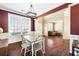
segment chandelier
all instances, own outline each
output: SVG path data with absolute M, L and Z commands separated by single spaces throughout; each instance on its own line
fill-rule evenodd
M 29 10 L 25 15 L 28 17 L 32 18 L 36 18 L 37 17 L 37 13 L 35 12 L 34 11 L 33 5 L 31 3 Z

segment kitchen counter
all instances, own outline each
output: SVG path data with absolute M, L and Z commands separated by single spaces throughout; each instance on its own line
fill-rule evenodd
M 0 40 L 4 39 L 8 39 L 9 35 L 8 33 L 3 33 L 1 34 L 0 35 Z
M 8 42 L 8 36 L 9 38 L 8 33 L 3 33 L 1 34 L 0 35 L 0 56 L 7 56 L 9 54 L 7 54 Z

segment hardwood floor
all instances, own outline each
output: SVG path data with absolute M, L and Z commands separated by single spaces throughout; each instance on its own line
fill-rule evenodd
M 9 44 L 8 49 L 8 56 L 23 56 L 23 54 L 24 52 L 21 53 L 21 42 L 16 42 L 18 43 Z M 43 52 L 39 51 L 38 50 L 37 55 L 41 56 L 43 54 L 41 53 Z M 26 53 L 27 56 L 31 56 L 31 51 L 30 51 Z
M 46 43 L 45 42 L 46 49 L 45 47 L 46 51 L 45 55 L 50 56 L 68 56 L 69 54 L 69 40 L 65 39 L 62 39 L 62 37 L 48 37 L 48 39 L 47 37 L 45 41 Z
M 46 53 L 45 51 L 45 56 L 68 56 L 69 54 L 69 40 L 62 39 L 61 37 L 53 37 L 55 38 L 49 37 L 51 38 L 47 37 L 49 38 L 46 37 L 45 42 L 45 49 Z M 7 52 L 8 56 L 23 56 L 23 52 L 21 55 L 21 42 L 17 42 L 15 43 L 9 44 L 7 48 L 8 48 Z M 37 54 L 37 56 L 43 56 L 42 52 L 40 51 L 38 51 Z M 31 56 L 31 52 L 29 52 L 28 51 L 27 56 Z M 1 47 L 0 50 L 1 51 L 5 48 L 2 49 Z M 3 52 L 2 53 L 3 55 Z
M 15 43 L 9 44 L 8 47 L 8 56 L 21 56 L 21 52 L 20 54 L 21 50 L 21 42 L 17 42 Z

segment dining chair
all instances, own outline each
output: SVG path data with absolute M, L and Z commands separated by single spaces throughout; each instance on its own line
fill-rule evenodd
M 26 53 L 29 51 L 31 51 L 31 47 L 30 49 L 31 45 L 30 42 L 23 36 L 25 35 L 21 35 L 22 39 L 22 41 L 21 48 L 22 46 L 21 53 L 22 53 L 24 49 L 24 54 L 22 55 L 26 56 Z
M 34 41 L 34 47 L 33 45 L 34 48 L 35 56 L 37 56 L 37 51 L 41 50 L 42 52 L 43 50 L 43 36 L 38 36 L 36 39 L 35 43 Z

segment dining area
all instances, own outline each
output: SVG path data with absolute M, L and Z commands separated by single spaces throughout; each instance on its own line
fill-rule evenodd
M 22 41 L 21 48 L 22 46 L 21 52 L 22 54 L 24 48 L 24 52 L 23 55 L 26 56 L 26 53 L 30 51 L 31 51 L 31 55 L 33 56 L 37 56 L 37 51 L 41 50 L 44 56 L 45 50 L 45 39 L 43 35 L 39 35 L 38 33 L 31 32 L 33 33 L 29 33 L 21 34 Z
M 6 42 L 5 40 L 3 44 L 2 42 L 3 46 L 5 42 L 7 45 L 4 53 L 5 53 L 6 56 L 64 56 L 62 55 L 66 56 L 67 55 L 68 57 L 69 53 L 69 43 L 70 41 L 66 39 L 63 39 L 63 37 L 61 34 L 60 36 L 58 32 L 58 34 L 54 32 L 53 35 L 49 36 L 45 36 L 37 33 L 33 34 L 35 33 L 28 33 L 22 34 L 16 37 L 20 38 L 18 37 L 20 36 L 21 37 L 21 41 L 13 43 L 8 44 L 9 41 L 7 40 Z M 2 51 L 4 51 L 0 49 L 0 53 Z
M 64 56 L 62 55 L 66 56 L 67 55 L 68 57 L 69 53 L 69 43 L 70 41 L 66 39 L 63 39 L 63 37 L 60 33 L 56 32 L 51 32 L 54 33 L 50 36 L 40 35 L 37 33 L 36 33 L 26 34 L 28 33 L 21 35 L 22 39 L 21 46 L 21 50 L 20 51 L 23 56 Z

